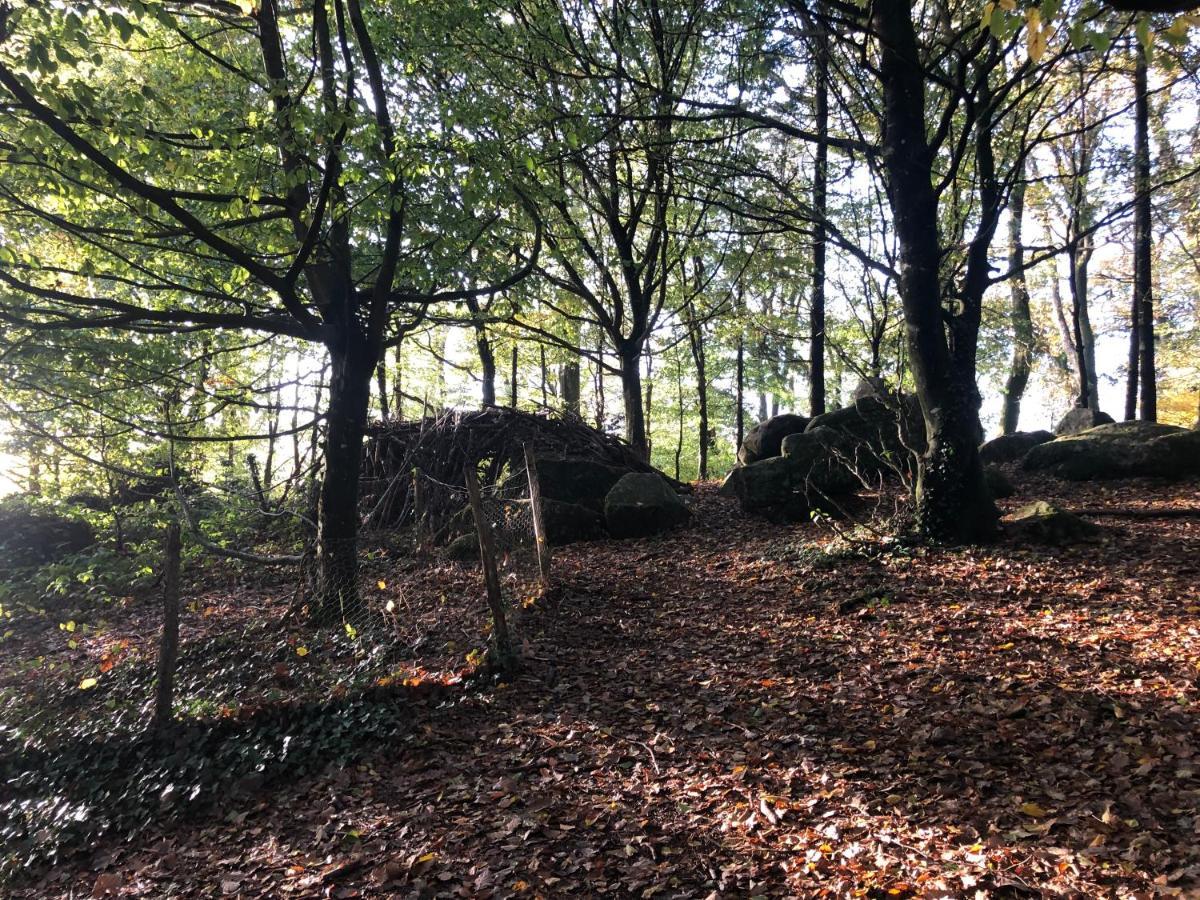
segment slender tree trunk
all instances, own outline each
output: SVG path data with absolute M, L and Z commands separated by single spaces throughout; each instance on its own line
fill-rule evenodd
M 1091 237 L 1075 242 L 1067 252 L 1071 269 L 1072 323 L 1079 376 L 1077 406 L 1099 412 L 1098 383 L 1096 370 L 1094 334 L 1090 321 L 1088 271 L 1091 254 Z
M 514 409 L 517 407 L 518 397 L 518 388 L 517 384 L 518 374 L 518 361 L 519 363 L 518 348 L 514 342 L 511 353 L 511 361 L 509 406 Z
M 1130 328 L 1127 364 L 1127 378 L 1124 417 L 1127 422 L 1137 419 L 1137 406 L 1139 386 L 1140 346 L 1141 339 L 1140 312 L 1141 305 L 1136 282 L 1137 253 L 1135 236 L 1135 281 L 1130 310 Z
M 646 355 L 645 389 L 644 416 L 646 436 L 646 459 L 650 460 L 653 449 L 652 417 L 653 413 L 653 356 L 648 353 Z
M 546 351 L 544 345 L 539 347 L 542 406 L 543 410 L 549 409 L 549 396 L 548 392 L 549 388 L 549 376 L 547 362 Z
M 1012 189 L 1009 207 L 1009 268 L 1013 272 L 1010 285 L 1010 300 L 1013 328 L 1013 348 L 1008 379 L 1005 386 L 1002 428 L 1004 434 L 1011 434 L 1018 430 L 1021 403 L 1028 383 L 1032 365 L 1034 336 L 1029 295 L 1024 268 L 1025 262 L 1022 233 L 1024 215 L 1025 183 L 1020 179 Z
M 163 601 L 163 623 L 159 649 L 153 718 L 153 729 L 163 731 L 172 723 L 173 714 L 174 682 L 178 653 L 181 568 L 182 549 L 180 525 L 176 520 L 168 524 L 164 550 Z
M 678 416 L 677 441 L 674 459 L 674 476 L 677 481 L 681 478 L 681 463 L 684 441 L 684 426 L 685 420 L 683 391 L 682 364 L 677 364 L 676 369 Z
M 404 422 L 404 404 L 402 350 L 401 346 L 396 345 L 394 353 L 393 371 L 394 369 L 393 392 L 394 401 L 393 405 L 396 421 Z
M 826 140 L 828 132 L 828 47 L 826 34 L 817 34 L 814 42 L 815 96 L 816 157 L 813 178 L 813 194 L 814 222 L 812 240 L 813 281 L 810 314 L 810 374 L 810 416 L 822 415 L 826 410 L 825 377 L 825 294 L 826 268 L 826 234 L 828 147 Z
M 317 549 L 318 584 L 317 589 L 321 617 L 327 621 L 345 621 L 361 611 L 361 599 L 357 589 L 358 563 L 357 553 L 359 484 L 364 434 L 368 417 L 371 377 L 375 367 L 364 347 L 330 347 L 331 367 L 326 425 L 325 470 L 319 498 Z
M 1134 293 L 1137 312 L 1135 321 L 1140 358 L 1141 420 L 1151 422 L 1157 421 L 1155 348 L 1152 271 L 1152 243 L 1148 83 L 1146 50 L 1141 42 L 1137 41 L 1135 72 L 1135 128 Z
M 917 527 L 924 535 L 937 540 L 970 542 L 993 536 L 998 515 L 984 479 L 978 448 L 979 424 L 975 373 L 954 365 L 945 329 L 939 279 L 940 247 L 938 232 L 938 202 L 932 186 L 933 156 L 926 138 L 924 79 L 912 17 L 911 0 L 873 3 L 870 15 L 880 42 L 880 65 L 884 104 L 882 157 L 899 248 L 899 291 L 906 319 L 909 359 L 926 426 L 927 448 L 919 460 L 916 498 Z
M 744 336 L 739 332 L 737 342 L 735 372 L 735 426 L 736 436 L 735 457 L 741 447 L 745 436 L 745 375 Z
M 386 356 L 381 358 L 376 368 L 376 386 L 380 409 L 381 421 L 387 423 L 390 419 L 390 411 Z
M 644 459 L 649 460 L 649 449 L 647 439 L 643 402 L 641 367 L 641 348 L 634 344 L 620 349 L 622 391 L 625 419 L 625 438 L 634 450 Z

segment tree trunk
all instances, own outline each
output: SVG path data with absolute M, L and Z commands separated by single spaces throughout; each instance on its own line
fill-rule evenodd
M 319 497 L 317 548 L 317 591 L 320 617 L 327 622 L 347 620 L 361 611 L 361 600 L 357 588 L 358 561 L 357 554 L 359 480 L 364 434 L 368 416 L 371 376 L 375 366 L 364 347 L 353 346 L 348 350 L 342 347 L 331 349 L 331 370 L 326 421 L 325 471 Z
M 1024 212 L 1025 186 L 1023 179 L 1013 186 L 1010 199 L 1009 242 L 1009 266 L 1011 271 L 1010 298 L 1013 329 L 1013 348 L 1008 379 L 1005 386 L 1002 428 L 1004 434 L 1011 434 L 1018 430 L 1021 403 L 1028 383 L 1032 365 L 1034 336 L 1030 305 L 1030 298 L 1024 270 L 1024 255 L 1022 235 Z
M 736 437 L 735 456 L 740 451 L 745 435 L 745 399 L 744 394 L 745 378 L 744 337 L 740 332 L 737 341 L 735 373 L 736 386 L 735 391 L 735 425 Z
M 482 406 L 487 407 L 496 405 L 496 364 L 494 352 L 483 323 L 477 320 L 474 326 L 477 351 L 481 366 Z
M 625 418 L 625 438 L 634 450 L 645 460 L 649 460 L 649 450 L 647 439 L 643 403 L 641 368 L 641 347 L 635 346 L 622 348 L 620 355 L 622 390 Z
M 927 448 L 919 460 L 916 493 L 916 522 L 919 532 L 934 540 L 971 542 L 993 536 L 998 515 L 986 485 L 978 450 L 979 424 L 975 373 L 953 365 L 944 325 L 939 279 L 940 251 L 937 198 L 932 187 L 933 157 L 926 138 L 924 80 L 912 18 L 911 0 L 896 0 L 872 4 L 872 21 L 880 40 L 880 73 L 884 98 L 882 157 L 899 248 L 899 290 L 905 317 L 910 362 L 926 426 Z
M 1088 289 L 1088 270 L 1091 254 L 1091 237 L 1085 237 L 1072 244 L 1068 251 L 1071 274 L 1070 281 L 1072 301 L 1072 323 L 1076 353 L 1077 370 L 1079 375 L 1077 406 L 1099 412 L 1098 383 L 1096 370 L 1094 334 L 1090 321 Z
M 157 731 L 162 731 L 169 727 L 173 718 L 174 680 L 178 655 L 181 564 L 182 553 L 181 530 L 178 521 L 173 521 L 168 525 L 164 550 L 163 601 L 163 621 L 157 665 L 157 673 L 152 727 Z
M 1134 291 L 1135 303 L 1137 307 L 1136 326 L 1140 359 L 1140 385 L 1141 395 L 1140 418 L 1144 421 L 1157 422 L 1155 349 L 1152 272 L 1152 243 L 1148 83 L 1146 47 L 1138 40 L 1135 70 L 1135 132 Z
M 567 362 L 562 363 L 559 369 L 559 391 L 564 413 L 577 417 L 581 416 L 581 372 L 579 359 L 575 358 Z
M 518 374 L 518 361 L 519 363 L 518 348 L 514 342 L 511 353 L 510 389 L 509 406 L 514 409 L 517 407 L 518 397 L 518 388 L 517 384 Z
M 822 415 L 826 410 L 825 379 L 825 291 L 826 269 L 826 230 L 828 150 L 826 139 L 828 131 L 828 55 L 827 36 L 819 33 L 814 41 L 815 91 L 816 158 L 813 179 L 813 198 L 814 220 L 812 240 L 813 281 L 810 314 L 810 416 Z

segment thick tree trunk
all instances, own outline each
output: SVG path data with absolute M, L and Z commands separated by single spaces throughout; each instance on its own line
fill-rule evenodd
M 812 240 L 813 281 L 810 314 L 810 416 L 822 415 L 826 409 L 825 380 L 825 290 L 826 268 L 826 231 L 828 148 L 826 141 L 828 129 L 828 50 L 826 35 L 818 34 L 814 43 L 814 59 L 816 84 L 815 111 L 817 141 L 813 185 L 814 222 Z
M 625 419 L 625 438 L 634 450 L 644 459 L 648 460 L 649 456 L 643 402 L 641 367 L 641 348 L 635 346 L 622 349 L 620 354 L 622 390 Z
M 331 349 L 331 371 L 326 422 L 325 470 L 319 498 L 317 548 L 317 591 L 320 617 L 327 622 L 347 620 L 361 611 L 361 600 L 357 585 L 358 565 L 357 551 L 359 482 L 364 434 L 368 415 L 371 377 L 375 364 L 363 347 Z
M 481 367 L 482 406 L 487 407 L 496 405 L 496 362 L 491 343 L 482 327 L 476 327 L 476 345 Z
M 939 279 L 940 252 L 937 199 L 932 186 L 933 156 L 927 142 L 925 124 L 924 72 L 920 62 L 909 0 L 872 4 L 872 21 L 880 40 L 880 64 L 884 98 L 882 158 L 899 247 L 899 291 L 904 309 L 910 362 L 926 426 L 927 448 L 919 460 L 915 500 L 917 527 L 922 534 L 936 540 L 972 542 L 993 536 L 998 514 L 986 485 L 978 450 L 979 424 L 975 372 L 954 366 L 944 325 Z
M 1009 268 L 1013 272 L 1010 285 L 1010 299 L 1013 329 L 1013 348 L 1008 379 L 1005 387 L 1002 426 L 1003 434 L 1011 434 L 1018 430 L 1021 403 L 1028 383 L 1032 365 L 1034 336 L 1030 305 L 1030 298 L 1024 270 L 1024 254 L 1022 233 L 1024 214 L 1025 184 L 1020 180 L 1013 188 L 1010 199 L 1009 242 Z
M 1140 388 L 1141 394 L 1140 417 L 1143 421 L 1157 422 L 1155 349 L 1152 272 L 1151 189 L 1150 174 L 1148 79 L 1146 49 L 1138 40 L 1135 71 L 1135 144 L 1134 277 L 1134 294 L 1137 307 L 1137 331 L 1140 360 Z

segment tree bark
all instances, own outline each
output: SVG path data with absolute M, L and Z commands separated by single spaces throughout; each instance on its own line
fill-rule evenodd
M 496 362 L 493 348 L 487 332 L 481 308 L 476 298 L 468 298 L 466 302 L 468 310 L 471 314 L 477 352 L 481 366 L 482 406 L 487 407 L 496 405 Z
M 1136 308 L 1136 329 L 1140 359 L 1140 417 L 1142 421 L 1157 422 L 1155 347 L 1152 272 L 1152 238 L 1149 133 L 1148 67 L 1145 47 L 1137 40 L 1135 72 L 1135 129 L 1134 152 L 1135 174 L 1134 243 L 1134 292 Z
M 880 41 L 880 78 L 883 86 L 884 120 L 881 153 L 899 248 L 899 289 L 905 317 L 910 363 L 926 426 L 927 450 L 919 457 L 916 490 L 916 523 L 920 533 L 938 541 L 972 542 L 993 536 L 998 515 L 987 488 L 978 451 L 979 424 L 975 372 L 954 366 L 943 320 L 939 278 L 940 250 L 937 198 L 932 187 L 933 155 L 926 137 L 924 77 L 912 17 L 911 0 L 873 3 L 872 22 Z
M 810 313 L 810 374 L 810 416 L 822 415 L 826 409 L 825 378 L 825 307 L 827 180 L 828 164 L 828 55 L 827 36 L 817 33 L 814 43 L 816 144 L 813 180 L 813 198 L 814 220 L 812 239 L 813 280 Z
M 622 390 L 625 419 L 625 438 L 634 450 L 645 460 L 649 460 L 649 449 L 647 438 L 643 402 L 641 367 L 641 346 L 633 345 L 622 348 L 620 354 Z
M 1021 403 L 1028 383 L 1032 365 L 1034 337 L 1029 294 L 1024 268 L 1025 263 L 1022 232 L 1024 216 L 1025 184 L 1023 179 L 1013 186 L 1009 207 L 1009 267 L 1013 273 L 1010 285 L 1010 300 L 1013 328 L 1013 348 L 1008 379 L 1005 386 L 1002 428 L 1004 434 L 1011 434 L 1018 430 Z
M 518 397 L 518 388 L 517 386 L 519 357 L 517 345 L 514 342 L 511 352 L 510 388 L 509 395 L 509 406 L 514 409 L 517 407 Z
M 178 655 L 181 566 L 182 550 L 181 529 L 177 520 L 168 525 L 165 541 L 163 587 L 163 621 L 157 665 L 157 673 L 152 727 L 157 731 L 163 731 L 172 723 L 173 715 L 174 680 Z
M 331 366 L 326 426 L 325 470 L 319 498 L 317 552 L 319 616 L 327 621 L 345 621 L 361 611 L 362 605 L 357 586 L 358 564 L 357 552 L 359 483 L 364 433 L 368 415 L 371 378 L 375 365 L 367 349 L 358 342 L 347 341 L 345 346 L 330 348 Z
M 561 364 L 559 370 L 559 391 L 564 413 L 578 418 L 581 414 L 581 372 L 579 360 L 576 358 Z

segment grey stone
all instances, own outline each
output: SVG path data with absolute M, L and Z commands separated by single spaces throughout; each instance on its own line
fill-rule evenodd
M 738 461 L 744 465 L 781 455 L 782 441 L 789 435 L 804 431 L 809 421 L 806 417 L 794 414 L 780 414 L 755 425 L 745 437 L 738 454 Z
M 986 464 L 1001 464 L 1019 461 L 1031 448 L 1055 439 L 1055 435 L 1051 431 L 1041 430 L 1032 432 L 1015 432 L 1011 434 L 999 436 L 982 444 L 980 448 L 980 460 Z
M 1045 501 L 1035 501 L 1003 520 L 1006 528 L 1027 540 L 1054 545 L 1061 545 L 1095 540 L 1100 534 L 1099 527 L 1082 519 L 1074 514 L 1060 509 Z
M 1075 407 L 1066 413 L 1055 427 L 1055 433 L 1060 436 L 1077 434 L 1097 426 L 1114 423 L 1113 418 L 1106 413 L 1089 409 L 1085 407 Z
M 1105 424 L 1033 447 L 1024 457 L 1022 464 L 1026 470 L 1045 471 L 1068 480 L 1100 480 L 1144 476 L 1182 477 L 1194 471 L 1194 455 L 1186 442 L 1159 443 L 1169 437 L 1175 440 L 1189 432 L 1176 426 L 1135 421 Z
M 632 538 L 648 536 L 682 524 L 690 518 L 690 511 L 670 486 L 660 475 L 653 473 L 627 473 L 613 486 L 604 500 L 604 515 L 609 534 L 616 538 Z

